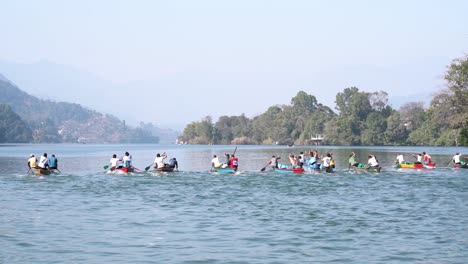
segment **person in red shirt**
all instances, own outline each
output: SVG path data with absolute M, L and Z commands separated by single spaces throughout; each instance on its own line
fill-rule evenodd
M 232 168 L 236 170 L 237 172 L 238 165 L 238 161 L 237 157 L 236 157 L 233 155 L 231 155 L 230 160 L 230 168 Z
M 425 152 L 422 152 L 423 156 L 424 164 L 430 164 L 432 163 L 431 158 L 431 156 Z

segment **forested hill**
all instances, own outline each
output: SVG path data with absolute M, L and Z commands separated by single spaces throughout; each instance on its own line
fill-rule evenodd
M 388 95 L 385 91 L 367 92 L 361 91 L 356 87 L 346 88 L 336 95 L 336 101 L 335 112 L 330 108 L 319 103 L 314 95 L 301 91 L 291 99 L 291 104 L 285 105 L 271 106 L 264 114 L 251 118 L 244 116 L 222 116 L 215 122 L 208 116 L 199 121 L 188 124 L 179 139 L 185 143 L 194 144 L 287 144 L 306 145 L 313 144 L 317 138 L 322 140 L 321 143 L 335 145 L 443 145 L 447 146 L 458 145 L 467 146 L 468 140 L 468 55 L 453 60 L 445 74 L 446 88 L 433 96 L 430 106 L 426 108 L 416 97 L 414 102 L 407 103 L 398 109 L 393 109 L 388 103 Z
M 11 108 L 20 118 L 19 125 L 23 120 L 27 125 L 27 129 L 31 130 L 31 136 L 28 142 L 52 142 L 56 143 L 63 142 L 98 143 L 158 143 L 159 139 L 143 129 L 137 128 L 129 128 L 124 122 L 113 116 L 109 115 L 104 115 L 95 111 L 85 108 L 78 104 L 43 100 L 28 94 L 21 90 L 0 74 L 0 104 L 9 105 Z M 10 114 L 8 108 L 2 108 L 4 115 L 0 116 L 0 122 L 4 123 L 8 112 L 9 119 L 14 118 Z M 12 142 L 16 139 L 6 138 L 2 142 Z M 0 127 L 0 130 L 11 129 L 7 127 Z M 0 135 L 5 134 L 5 131 L 0 131 Z

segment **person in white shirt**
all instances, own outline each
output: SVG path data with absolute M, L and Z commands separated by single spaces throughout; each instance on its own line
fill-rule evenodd
M 39 162 L 38 165 L 39 167 L 43 169 L 47 169 L 49 165 L 48 162 L 47 153 L 44 153 L 41 157 Z
M 114 171 L 119 165 L 119 159 L 118 159 L 116 154 L 113 154 L 113 155 L 110 161 L 110 171 Z
M 212 158 L 211 164 L 213 168 L 220 168 L 222 165 L 219 160 L 217 156 L 215 155 L 213 155 L 213 160 Z
M 128 167 L 127 168 L 131 167 L 131 163 L 132 159 L 130 154 L 128 153 L 130 152 L 125 152 L 125 154 L 122 160 L 124 164 L 124 167 Z
M 421 164 L 422 162 L 422 158 L 423 158 L 422 154 L 418 154 L 420 153 L 416 154 L 412 154 L 413 156 L 417 158 L 417 162 L 414 163 L 418 163 Z
M 167 156 L 166 152 L 163 152 L 162 155 L 158 153 L 157 153 L 156 157 L 154 161 L 155 165 L 155 168 L 162 168 L 166 166 L 165 162 L 164 164 L 164 159 L 168 157 Z
M 461 154 L 459 153 L 457 153 L 453 156 L 452 161 L 454 164 L 461 164 Z
M 327 153 L 325 157 L 322 158 L 322 169 L 325 169 L 327 173 L 328 172 L 332 172 L 332 167 L 330 165 L 332 157 L 330 153 Z
M 399 154 L 398 156 L 397 154 L 396 161 L 399 165 L 400 164 L 404 163 L 404 158 L 402 154 Z
M 377 160 L 374 155 L 369 155 L 368 158 L 368 166 L 371 167 L 378 167 L 379 165 L 378 161 Z

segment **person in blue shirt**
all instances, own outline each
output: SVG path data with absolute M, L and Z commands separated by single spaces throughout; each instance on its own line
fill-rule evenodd
M 49 162 L 49 170 L 55 170 L 59 171 L 58 166 L 58 160 L 55 155 L 56 154 L 52 154 L 50 158 L 49 159 L 48 164 Z
M 177 170 L 178 170 L 178 163 L 175 157 L 173 159 L 172 157 L 169 161 L 169 166 Z

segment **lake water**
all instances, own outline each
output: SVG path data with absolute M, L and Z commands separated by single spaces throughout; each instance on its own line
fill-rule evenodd
M 468 169 L 453 169 L 447 165 L 455 152 L 468 153 L 468 148 L 402 147 L 359 148 L 355 147 L 318 147 L 319 153 L 333 152 L 338 166 L 334 174 L 283 175 L 259 171 L 274 153 L 286 158 L 289 153 L 309 151 L 312 147 L 252 146 L 239 146 L 236 152 L 240 165 L 240 172 L 234 175 L 217 175 L 209 172 L 211 155 L 234 151 L 234 146 L 118 145 L 0 145 L 0 236 L 0 263 L 316 263 L 468 263 Z M 102 169 L 114 152 L 120 156 L 127 150 L 133 155 L 133 164 L 142 169 L 151 163 L 156 153 L 166 152 L 179 161 L 180 172 L 163 174 L 137 173 L 130 175 L 108 175 Z M 61 174 L 40 177 L 27 174 L 26 162 L 30 153 L 38 155 L 44 152 L 58 156 Z M 438 166 L 432 170 L 397 170 L 392 167 L 397 153 L 403 153 L 408 161 L 412 160 L 410 153 L 429 152 Z M 363 161 L 369 153 L 375 154 L 384 168 L 380 174 L 360 173 L 347 170 L 347 160 L 350 151 L 356 151 L 358 160 Z

